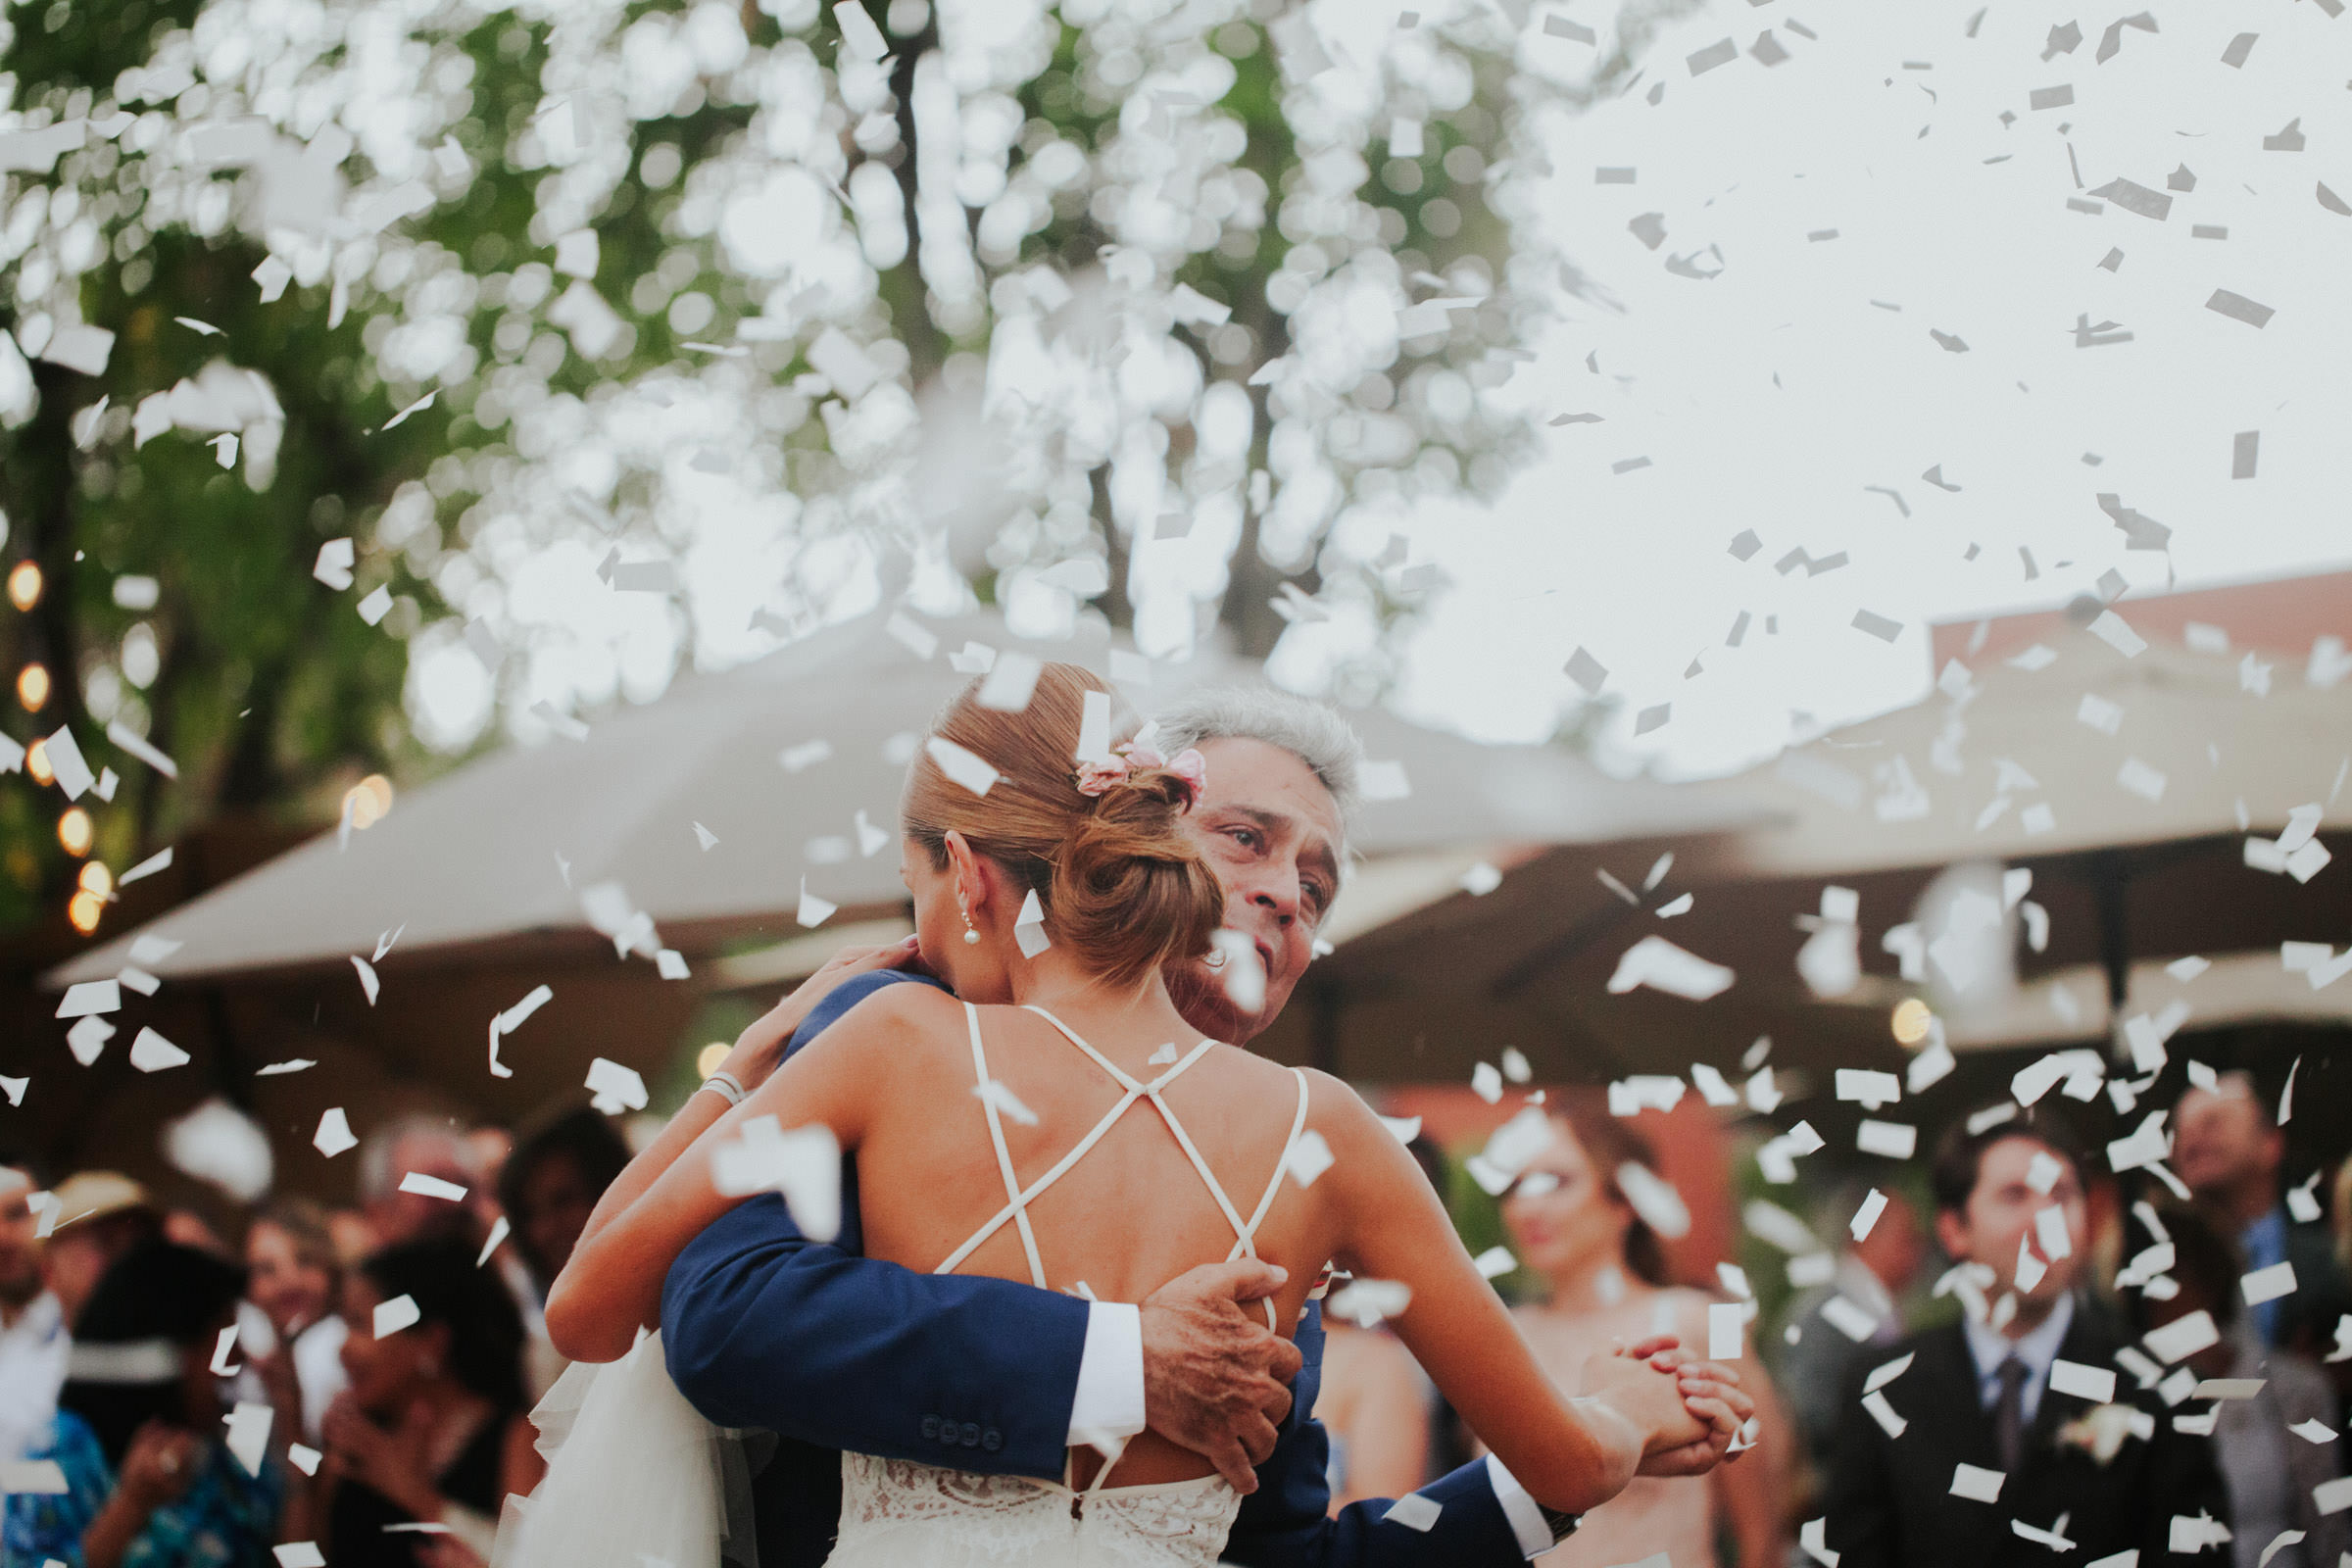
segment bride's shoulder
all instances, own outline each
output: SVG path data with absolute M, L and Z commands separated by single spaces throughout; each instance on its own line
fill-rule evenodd
M 1385 1121 L 1354 1088 L 1340 1078 L 1316 1068 L 1298 1069 L 1307 1085 L 1308 1126 L 1320 1132 L 1337 1154 L 1348 1146 L 1366 1145 L 1386 1154 L 1393 1151 L 1402 1155 L 1402 1146 Z M 1410 1155 L 1403 1155 L 1405 1162 L 1410 1164 Z
M 909 980 L 873 986 L 856 998 L 816 1039 L 832 1041 L 838 1049 L 882 1045 L 903 1046 L 910 1040 L 961 1041 L 964 1029 L 962 1005 L 950 992 L 935 984 Z

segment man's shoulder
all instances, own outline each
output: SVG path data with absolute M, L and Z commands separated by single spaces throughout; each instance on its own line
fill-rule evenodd
M 793 1034 L 791 1049 L 799 1049 L 868 998 L 910 983 L 950 996 L 944 983 L 930 976 L 900 969 L 883 969 L 860 973 L 844 980 L 814 1005 Z
M 2340 1279 L 2344 1272 L 2331 1231 L 2325 1224 L 2288 1224 L 2285 1233 L 2285 1248 L 2288 1260 L 2294 1263 L 2299 1277 L 2308 1270 L 2316 1276 Z
M 2074 1302 L 2074 1316 L 2058 1352 L 2069 1360 L 2093 1360 L 2102 1365 L 2110 1361 L 2115 1351 L 2132 1343 L 2136 1337 L 2123 1313 L 2111 1303 L 2095 1296 L 2078 1294 Z

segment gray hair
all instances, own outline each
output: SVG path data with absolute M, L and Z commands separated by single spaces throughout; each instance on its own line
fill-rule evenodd
M 1157 747 L 1167 755 L 1217 738 L 1260 741 L 1298 756 L 1334 799 L 1344 825 L 1351 817 L 1359 798 L 1363 747 L 1353 728 L 1331 706 L 1266 686 L 1228 686 L 1200 689 L 1180 696 L 1153 714 Z
M 361 1200 L 371 1202 L 391 1195 L 408 1172 L 393 1168 L 398 1146 L 411 1139 L 436 1142 L 452 1152 L 454 1164 L 470 1171 L 474 1163 L 465 1143 L 465 1131 L 447 1117 L 413 1111 L 371 1131 L 363 1142 L 359 1153 L 358 1185 Z

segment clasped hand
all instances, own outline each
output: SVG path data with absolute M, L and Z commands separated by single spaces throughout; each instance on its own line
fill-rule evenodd
M 1755 1412 L 1755 1399 L 1741 1388 L 1739 1373 L 1719 1363 L 1698 1359 L 1673 1335 L 1658 1335 L 1585 1361 L 1581 1393 L 1604 1399 L 1645 1434 L 1639 1475 L 1670 1477 L 1703 1475 L 1728 1458 L 1738 1458 L 1729 1447 Z

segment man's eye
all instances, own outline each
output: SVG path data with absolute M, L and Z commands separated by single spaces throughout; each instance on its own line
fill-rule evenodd
M 1231 837 L 1238 843 L 1248 848 L 1255 849 L 1261 841 L 1259 836 L 1255 830 L 1244 827 L 1229 830 Z

